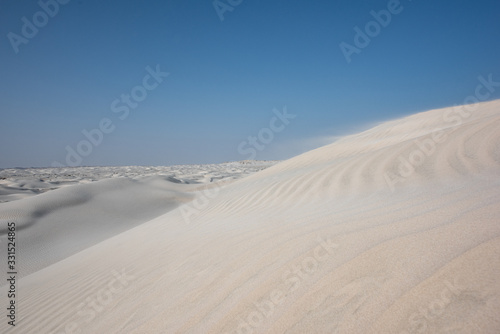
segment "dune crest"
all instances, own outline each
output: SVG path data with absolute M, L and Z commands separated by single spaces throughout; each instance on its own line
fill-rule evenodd
M 22 278 L 19 282 L 20 327 L 27 333 L 138 333 L 286 333 L 500 333 L 500 177 L 500 100 L 475 105 L 433 110 L 381 124 L 369 130 L 342 138 L 334 143 L 303 154 L 236 181 L 225 184 L 204 198 L 202 187 L 186 196 L 186 202 L 176 202 L 172 209 L 122 233 L 115 235 Z M 99 196 L 118 196 L 112 192 L 123 192 L 120 187 L 102 180 Z M 146 180 L 138 185 L 130 185 L 130 193 L 148 195 L 153 185 Z M 115 207 L 94 211 L 95 216 L 113 215 L 119 210 L 129 216 L 128 208 Z M 170 181 L 169 191 L 176 192 L 187 185 Z M 64 232 L 67 240 L 77 240 L 72 227 Z M 10 332 L 1 322 L 0 331 Z M 144 205 L 154 205 L 146 196 Z M 95 202 L 85 210 L 98 208 Z

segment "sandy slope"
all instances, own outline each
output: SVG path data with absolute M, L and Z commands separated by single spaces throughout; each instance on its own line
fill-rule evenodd
M 500 114 L 500 100 L 462 108 L 433 110 L 383 124 L 362 133 L 343 138 L 332 144 L 304 154 L 227 185 L 197 192 L 196 198 L 158 217 L 99 243 L 25 277 L 19 282 L 19 313 L 18 332 L 26 333 L 242 333 L 500 333 Z M 65 235 L 70 241 L 80 238 L 68 229 Z M 7 329 L 5 323 L 0 323 L 0 331 Z
M 119 178 L 103 180 L 88 184 L 81 184 L 63 188 L 19 201 L 10 202 L 1 206 L 1 213 L 4 220 L 16 222 L 19 239 L 18 269 L 21 276 L 27 275 L 119 233 L 160 215 L 191 199 L 192 195 L 184 191 L 183 186 L 172 182 L 164 177 L 153 176 L 140 179 Z
M 216 165 L 195 165 L 160 167 L 142 167 L 138 166 L 116 167 L 82 167 L 58 169 L 54 168 L 20 169 L 1 170 L 4 193 L 0 197 L 5 203 L 0 203 L 0 242 L 6 244 L 6 224 L 10 221 L 15 221 L 20 245 L 17 256 L 19 277 L 23 277 L 111 237 L 163 214 L 194 198 L 196 192 L 207 184 L 224 184 L 276 163 L 259 161 L 249 164 L 242 162 L 235 162 Z M 7 281 L 1 281 L 0 286 L 5 285 Z

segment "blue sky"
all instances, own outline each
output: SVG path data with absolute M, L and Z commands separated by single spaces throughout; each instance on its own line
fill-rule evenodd
M 362 130 L 378 122 L 429 109 L 460 104 L 475 91 L 480 75 L 500 82 L 500 1 L 460 1 L 402 0 L 386 25 L 372 31 L 369 44 L 352 55 L 349 64 L 339 45 L 344 42 L 355 47 L 355 26 L 363 31 L 374 18 L 370 13 L 388 9 L 392 1 L 281 1 L 219 0 L 219 6 L 233 9 L 218 14 L 211 0 L 175 1 L 60 1 L 57 12 L 53 0 L 42 0 L 53 17 L 45 13 L 37 1 L 4 0 L 0 4 L 0 75 L 0 167 L 35 167 L 76 164 L 76 158 L 67 163 L 68 147 L 81 156 L 78 165 L 160 165 L 210 163 L 246 159 L 249 145 L 248 136 L 256 136 L 276 117 L 273 108 L 296 116 L 260 144 L 262 151 L 256 150 L 255 159 L 285 159 L 327 143 L 332 138 Z M 147 92 L 123 120 L 111 107 L 113 101 L 135 90 L 136 94 Z M 98 128 L 103 119 L 111 122 L 93 145 L 82 132 Z M 145 80 L 148 85 L 159 84 L 153 90 L 144 90 L 143 79 L 157 68 L 170 74 L 156 82 L 151 76 Z M 24 32 L 35 36 L 24 37 L 23 30 L 26 21 L 39 24 L 36 35 L 25 26 Z M 500 98 L 499 88 L 488 99 Z

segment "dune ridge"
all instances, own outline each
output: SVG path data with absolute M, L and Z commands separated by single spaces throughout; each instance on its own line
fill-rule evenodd
M 204 192 L 198 191 L 171 210 L 27 275 L 19 281 L 19 326 L 29 333 L 155 333 L 500 333 L 500 219 L 500 100 L 473 105 L 432 110 L 382 124 L 361 133 L 344 137 L 331 144 L 303 154 L 238 180 L 225 184 L 203 205 L 193 205 Z M 12 330 L 1 323 L 0 330 L 8 333 Z M 79 236 L 66 234 L 73 241 Z

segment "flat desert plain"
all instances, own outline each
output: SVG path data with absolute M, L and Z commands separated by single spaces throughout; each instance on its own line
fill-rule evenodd
M 2 316 L 0 333 L 363 333 L 500 333 L 500 100 L 471 105 L 431 110 L 381 124 L 366 131 L 341 138 L 331 144 L 281 162 L 244 161 L 220 164 L 161 167 L 95 167 L 0 170 L 0 225 L 3 274 L 6 278 L 8 223 L 16 223 L 15 327 L 8 324 L 10 282 L 3 278 L 0 289 Z

